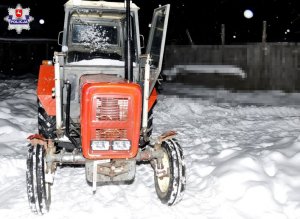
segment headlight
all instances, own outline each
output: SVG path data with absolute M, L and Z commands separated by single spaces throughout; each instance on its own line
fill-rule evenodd
M 131 146 L 131 142 L 127 140 L 119 140 L 117 141 L 113 141 L 113 142 L 112 146 L 113 150 L 130 150 Z
M 92 150 L 109 150 L 110 144 L 110 142 L 108 141 L 100 141 L 96 140 L 98 141 L 93 141 L 91 142 L 91 146 Z

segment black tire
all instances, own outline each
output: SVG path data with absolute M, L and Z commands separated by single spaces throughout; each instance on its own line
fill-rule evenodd
M 37 214 L 44 214 L 48 212 L 51 201 L 51 185 L 45 182 L 45 170 L 46 166 L 45 159 L 45 151 L 44 147 L 40 145 L 34 146 L 30 144 L 28 149 L 27 162 L 26 180 L 27 186 L 27 193 L 28 197 L 29 205 L 32 211 Z
M 178 143 L 175 139 L 171 139 L 162 143 L 162 150 L 164 151 L 164 155 L 163 162 L 164 166 L 168 168 L 167 176 L 161 177 L 157 177 L 155 173 L 154 175 L 155 187 L 157 195 L 161 202 L 170 206 L 176 204 L 182 199 L 185 188 L 186 180 L 185 172 L 186 174 L 185 167 L 184 158 L 181 146 Z
M 54 116 L 49 116 L 42 105 L 38 99 L 38 130 L 40 135 L 47 139 L 54 139 L 56 136 L 55 132 L 56 130 L 56 117 Z

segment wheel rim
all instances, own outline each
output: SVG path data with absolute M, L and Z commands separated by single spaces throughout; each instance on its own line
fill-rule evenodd
M 49 183 L 45 183 L 45 185 L 46 189 L 45 187 L 46 193 L 46 203 L 47 201 L 46 205 L 48 206 L 49 205 L 49 201 L 51 197 L 51 191 L 50 184 Z
M 49 205 L 49 201 L 51 197 L 51 190 L 50 183 L 46 182 L 46 178 L 44 178 L 45 184 L 45 198 L 47 207 Z M 46 175 L 47 171 L 47 163 L 44 158 L 44 176 Z M 46 156 L 46 154 L 43 155 Z
M 164 154 L 164 155 L 162 159 L 163 168 L 167 170 L 167 175 L 162 177 L 157 177 L 157 181 L 158 185 L 159 188 L 162 193 L 166 193 L 168 191 L 170 182 L 170 164 L 167 153 L 163 148 Z

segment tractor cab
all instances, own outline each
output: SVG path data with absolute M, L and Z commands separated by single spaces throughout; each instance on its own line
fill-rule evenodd
M 67 3 L 68 16 L 66 26 L 68 27 L 64 35 L 64 41 L 62 51 L 66 51 L 66 64 L 76 64 L 76 63 L 84 60 L 89 61 L 96 59 L 108 59 L 121 61 L 125 61 L 125 53 L 126 23 L 126 16 L 125 11 L 115 10 L 107 10 L 95 8 L 91 9 L 87 9 L 69 8 Z M 134 48 L 137 48 L 136 33 L 136 29 L 133 25 L 131 32 L 134 39 Z M 135 62 L 137 58 L 137 51 L 133 51 L 133 56 Z M 134 12 L 131 18 L 131 22 L 135 20 Z M 93 63 L 96 65 L 102 63 L 96 61 Z M 136 11 L 138 7 L 134 7 Z M 117 6 L 119 3 L 113 5 Z
M 132 3 L 130 5 L 130 21 L 129 25 L 130 30 L 127 31 L 126 2 L 87 1 L 70 0 L 65 5 L 65 18 L 62 45 L 62 52 L 65 53 L 64 66 L 86 66 L 89 70 L 89 74 L 94 72 L 92 67 L 99 69 L 99 67 L 106 68 L 104 66 L 117 67 L 118 75 L 131 81 L 135 82 L 143 80 L 143 71 L 145 59 L 141 53 L 141 45 L 144 45 L 140 32 L 138 16 L 139 7 Z M 151 59 L 151 92 L 161 71 L 167 28 L 170 6 L 166 5 L 154 10 L 152 22 L 145 54 L 149 54 Z M 126 76 L 124 70 L 120 74 L 120 69 L 125 69 L 126 55 L 126 50 L 127 40 L 131 41 L 130 55 L 133 68 L 131 75 Z M 107 71 L 109 74 L 114 72 Z

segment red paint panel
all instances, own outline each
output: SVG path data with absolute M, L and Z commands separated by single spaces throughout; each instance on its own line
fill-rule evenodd
M 138 151 L 139 138 L 140 134 L 142 100 L 142 93 L 139 85 L 131 83 L 109 83 L 98 82 L 94 83 L 87 83 L 83 85 L 81 96 L 81 132 L 83 156 L 88 159 L 102 159 L 131 158 L 135 157 Z M 105 139 L 99 139 L 99 130 L 115 130 L 126 133 L 126 139 L 131 140 L 131 149 L 127 151 L 115 151 L 111 148 L 107 151 L 93 151 L 90 146 L 92 140 L 108 140 L 113 141 L 112 137 L 108 137 Z M 97 119 L 97 104 L 101 98 L 114 99 L 128 99 L 128 108 L 126 118 L 125 120 L 105 120 Z M 115 136 L 113 132 L 107 136 Z
M 48 115 L 52 116 L 56 116 L 56 111 L 55 106 L 56 108 L 55 98 L 52 97 L 52 90 L 55 86 L 54 71 L 54 66 L 48 65 L 41 65 L 40 67 L 38 83 L 37 88 L 37 94 L 39 99 L 41 103 Z

